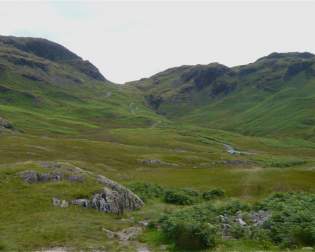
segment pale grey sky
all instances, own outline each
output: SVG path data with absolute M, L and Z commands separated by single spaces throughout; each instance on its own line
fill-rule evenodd
M 42 37 L 58 42 L 82 57 L 89 60 L 98 67 L 107 79 L 119 83 L 150 76 L 167 68 L 187 64 L 206 64 L 212 62 L 219 62 L 228 66 L 232 66 L 249 63 L 272 52 L 303 51 L 315 52 L 315 34 L 314 30 L 315 18 L 315 1 L 304 2 L 300 1 L 247 1 L 239 2 L 234 0 L 229 2 L 201 1 L 183 2 L 179 1 L 169 2 L 165 1 L 155 2 L 151 1 L 125 2 L 83 1 L 79 2 L 69 1 L 32 2 L 20 1 L 0 2 L 0 34 L 7 35 Z

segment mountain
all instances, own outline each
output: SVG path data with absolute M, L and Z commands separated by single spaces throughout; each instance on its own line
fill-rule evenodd
M 315 85 L 315 55 L 308 53 L 273 53 L 250 64 L 230 68 L 218 63 L 213 63 L 206 65 L 182 66 L 169 69 L 148 78 L 122 85 L 116 85 L 107 80 L 96 67 L 61 45 L 44 39 L 36 38 L 23 38 L 8 36 L 0 36 L 0 102 L 2 117 L 6 117 L 15 124 L 20 124 L 24 129 L 44 131 L 48 128 L 54 132 L 71 132 L 75 128 L 86 130 L 105 126 L 109 127 L 138 126 L 151 126 L 162 121 L 177 122 L 184 124 L 233 131 L 248 135 L 289 136 L 293 135 L 304 138 L 314 138 L 315 118 L 313 113 Z M 26 115 L 30 120 L 24 121 Z M 11 114 L 12 109 L 16 112 Z
M 154 124 L 160 117 L 144 105 L 143 99 L 139 91 L 134 88 L 123 88 L 108 81 L 95 66 L 59 44 L 41 38 L 27 38 L 0 36 L 0 106 L 1 116 L 9 120 L 19 128 L 23 130 L 34 132 L 69 134 L 83 130 L 88 131 L 95 128 L 123 126 L 128 122 L 128 127 Z
M 50 72 L 61 70 L 59 65 L 59 69 L 56 69 L 57 66 L 52 63 L 56 63 L 65 67 L 72 67 L 73 69 L 82 73 L 91 79 L 100 80 L 106 80 L 96 67 L 88 61 L 83 60 L 83 59 L 59 44 L 40 38 L 21 38 L 9 36 L 0 36 L 1 58 L 5 58 L 10 63 L 16 67 L 17 66 L 35 68 L 42 71 L 42 76 L 37 76 L 35 72 L 33 75 L 27 72 L 23 73 L 23 70 L 20 70 L 25 77 L 35 80 L 49 80 L 44 77 L 48 77 Z M 72 79 L 72 81 L 77 82 L 83 81 L 79 79 Z M 55 80 L 51 80 L 52 82 L 56 82 Z
M 314 136 L 315 120 L 313 109 L 315 101 L 315 55 L 308 53 L 273 53 L 250 64 L 230 68 L 217 63 L 206 65 L 184 66 L 168 69 L 149 78 L 130 83 L 127 85 L 135 86 L 144 93 L 148 105 L 158 113 L 167 117 L 172 120 L 215 128 L 230 130 L 253 135 L 279 135 L 288 136 L 293 134 L 308 138 Z

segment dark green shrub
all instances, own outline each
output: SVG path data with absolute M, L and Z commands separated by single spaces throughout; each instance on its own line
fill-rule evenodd
M 231 236 L 236 239 L 240 239 L 246 236 L 246 229 L 244 227 L 237 224 L 232 224 L 230 228 Z
M 200 197 L 200 192 L 197 191 L 190 188 L 186 188 L 182 189 L 183 192 L 192 197 Z
M 3 245 L 1 241 L 0 243 L 0 251 L 5 251 L 6 250 L 6 246 L 4 244 Z
M 292 232 L 293 244 L 298 244 L 302 246 L 311 246 L 315 245 L 315 228 L 314 226 L 315 222 L 313 222 L 309 224 L 311 225 L 298 226 L 294 228 L 293 228 Z
M 225 193 L 222 189 L 212 189 L 212 190 L 205 192 L 202 194 L 203 199 L 207 200 L 211 200 L 219 198 L 224 197 Z
M 231 201 L 225 205 L 222 206 L 218 208 L 218 211 L 221 213 L 232 215 L 234 215 L 238 212 L 240 211 L 247 212 L 251 210 L 251 209 L 250 205 L 246 204 L 236 200 L 232 200 L 234 201 Z
M 165 202 L 174 204 L 183 205 L 192 205 L 195 201 L 195 199 L 194 198 L 183 191 L 177 190 L 169 190 L 165 192 L 164 197 Z
M 261 203 L 260 207 L 272 211 L 272 217 L 262 227 L 268 230 L 270 239 L 275 243 L 280 245 L 283 247 L 310 246 L 315 246 L 315 194 L 295 193 L 278 193 L 273 195 Z
M 215 226 L 213 226 L 206 222 L 200 221 L 199 217 L 205 217 L 203 216 L 199 216 L 195 209 L 190 209 L 188 210 L 178 211 L 172 214 L 164 215 L 160 220 L 162 230 L 165 235 L 169 239 L 175 242 L 176 246 L 179 248 L 192 250 L 199 249 L 214 247 L 215 245 L 216 230 Z
M 273 246 L 272 244 L 285 248 L 311 247 L 315 246 L 315 194 L 305 193 L 277 193 L 266 199 L 253 207 L 238 201 L 231 201 L 226 204 L 215 206 L 209 203 L 204 202 L 193 206 L 185 207 L 178 211 L 166 213 L 158 222 L 160 224 L 163 234 L 176 244 L 177 247 L 185 249 L 189 251 L 214 246 L 216 240 L 220 238 L 223 232 L 228 235 L 240 240 L 252 240 L 259 241 L 266 249 Z M 181 195 L 182 191 L 169 192 L 168 190 L 167 195 L 169 195 L 173 202 L 178 202 L 178 194 Z M 257 216 L 265 216 L 260 218 L 265 218 L 264 222 L 257 223 Z M 246 224 L 238 222 L 241 218 Z M 266 214 L 261 215 L 258 212 Z M 225 228 L 228 224 L 228 229 Z
M 214 207 L 208 204 L 202 204 L 189 207 L 170 213 L 165 214 L 161 217 L 159 221 L 162 230 L 165 236 L 169 239 L 175 243 L 178 248 L 186 249 L 190 251 L 192 250 L 199 249 L 214 247 L 215 245 L 217 229 L 215 225 L 217 221 L 217 214 Z M 208 224 L 212 222 L 212 225 Z
M 308 246 L 315 246 L 315 221 L 314 214 L 308 213 L 305 211 L 297 212 L 289 208 L 291 207 L 287 205 L 288 209 L 279 212 L 273 215 L 269 221 L 263 227 L 270 231 L 270 239 L 283 247 Z
M 181 223 L 177 225 L 175 231 L 172 235 L 174 239 L 175 243 L 178 248 L 182 248 L 192 250 L 198 250 L 206 248 L 211 248 L 215 247 L 215 237 L 216 235 L 215 228 L 209 224 L 204 224 L 196 222 L 191 223 Z
M 144 201 L 155 198 L 162 198 L 164 194 L 164 189 L 160 186 L 155 184 L 143 182 L 134 182 L 136 183 L 129 184 L 128 187 L 131 190 L 135 193 Z

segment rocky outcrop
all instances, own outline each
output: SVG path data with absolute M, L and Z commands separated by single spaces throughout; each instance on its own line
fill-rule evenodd
M 93 195 L 90 199 L 85 198 L 75 199 L 67 203 L 74 205 L 80 206 L 86 208 L 93 208 L 99 211 L 107 213 L 112 213 L 120 215 L 125 211 L 131 211 L 140 208 L 144 205 L 143 201 L 136 195 L 128 189 L 121 185 L 103 176 L 99 176 L 99 180 L 106 186 L 101 190 Z M 60 206 L 63 201 L 57 198 L 53 198 L 53 206 Z
M 49 67 L 49 64 L 45 62 L 45 63 L 38 60 L 35 60 L 31 58 L 18 56 L 10 55 L 3 55 L 0 57 L 4 58 L 11 63 L 18 66 L 27 66 L 31 68 L 38 68 L 44 71 L 45 72 L 47 72 Z
M 120 215 L 125 211 L 132 211 L 141 208 L 144 204 L 142 200 L 135 194 L 127 188 L 103 176 L 99 175 L 95 179 L 105 187 L 94 194 L 89 198 L 82 198 L 74 199 L 70 201 L 66 201 L 55 198 L 52 199 L 54 206 L 63 207 L 61 206 L 75 205 L 86 208 L 93 208 L 99 211 L 107 213 L 111 213 Z M 24 181 L 29 183 L 42 182 L 42 174 L 32 171 L 27 171 L 21 174 Z M 80 176 L 75 175 L 71 175 L 66 178 L 70 181 L 74 181 L 73 180 L 81 182 Z
M 20 175 L 24 182 L 31 183 L 45 182 L 54 181 L 60 181 L 64 178 L 64 174 L 56 172 L 50 173 L 40 173 L 32 170 L 28 170 L 21 173 Z
M 214 83 L 215 80 L 219 77 L 225 74 L 232 73 L 232 70 L 225 66 L 220 64 L 214 63 L 207 65 L 199 65 L 191 67 L 188 71 L 184 72 L 180 77 L 182 82 L 186 82 L 193 81 L 193 82 L 198 89 L 201 89 Z
M 117 213 L 121 213 L 125 210 L 134 210 L 140 208 L 144 205 L 143 201 L 135 194 L 127 188 L 103 176 L 97 176 L 97 181 L 105 186 L 104 191 L 99 194 L 96 194 L 93 199 L 95 199 L 96 205 L 97 207 L 98 202 L 103 202 L 103 198 L 106 203 L 110 204 L 111 212 Z M 100 208 L 97 209 L 101 210 Z
M 96 176 L 93 173 L 85 171 L 68 163 L 62 162 L 40 162 L 36 163 L 42 167 L 50 171 L 43 173 L 33 170 L 27 170 L 18 174 L 24 182 L 31 184 L 46 182 L 52 182 L 65 181 L 79 183 L 83 183 L 87 180 L 93 180 L 101 184 L 100 189 L 91 195 L 84 198 L 78 198 L 70 200 L 66 200 L 56 197 L 52 198 L 52 204 L 56 207 L 66 208 L 70 205 L 74 205 L 86 208 L 92 208 L 105 213 L 121 214 L 125 211 L 132 211 L 141 208 L 144 204 L 142 200 L 135 194 L 132 191 L 120 184 L 100 175 Z
M 94 208 L 98 210 L 98 211 L 112 213 L 118 214 L 122 214 L 124 211 L 126 207 L 124 203 L 125 201 L 124 197 L 116 191 L 111 190 L 105 187 L 102 192 L 94 194 L 94 195 L 91 201 L 92 208 Z M 129 210 L 134 210 L 135 208 L 131 209 Z
M 234 215 L 230 215 L 226 214 L 222 215 L 219 216 L 221 224 L 221 229 L 223 238 L 226 239 L 231 239 L 232 237 L 231 233 L 233 228 L 232 227 L 236 225 L 237 226 L 241 229 L 245 230 L 249 230 L 254 227 L 258 227 L 263 225 L 266 221 L 268 221 L 271 217 L 272 216 L 270 212 L 262 210 L 260 210 L 256 212 L 252 212 L 248 213 L 239 211 Z
M 58 44 L 48 40 L 40 38 L 15 37 L 13 36 L 0 36 L 0 43 L 10 46 L 14 47 L 24 52 L 31 53 L 39 57 L 53 61 L 69 60 L 78 59 L 82 59 L 75 54 L 64 47 Z
M 93 64 L 88 61 L 79 59 L 81 60 L 74 60 L 67 62 L 67 63 L 71 65 L 81 72 L 85 74 L 91 78 L 97 80 L 101 81 L 105 81 L 106 80 L 105 78 Z
M 75 199 L 65 203 L 65 202 L 57 198 L 53 198 L 53 205 L 56 206 L 62 207 L 62 203 L 66 204 L 70 204 L 80 206 L 86 208 L 93 208 L 99 211 L 107 213 L 112 213 L 120 215 L 125 211 L 131 211 L 140 208 L 144 205 L 143 201 L 136 195 L 128 189 L 121 185 L 103 176 L 98 176 L 98 179 L 102 184 L 106 186 L 101 190 L 93 195 L 90 199 L 85 198 Z
M 13 125 L 7 120 L 3 118 L 0 117 L 0 128 L 11 129 L 13 129 Z
M 310 73 L 313 73 L 314 69 L 313 71 L 312 66 L 314 65 L 314 61 L 301 61 L 303 62 L 299 62 L 289 65 L 284 77 L 285 80 L 287 80 L 292 77 L 298 74 L 303 71 Z
M 158 109 L 163 101 L 163 98 L 160 96 L 155 96 L 151 94 L 145 97 L 145 98 L 149 106 L 156 110 Z
M 66 179 L 71 182 L 83 182 L 85 178 L 83 175 L 66 175 L 62 172 L 58 171 L 54 171 L 49 173 L 40 173 L 36 171 L 32 170 L 28 170 L 21 173 L 20 172 L 20 177 L 22 178 L 24 182 L 30 183 L 49 182 L 60 181 L 64 179 Z

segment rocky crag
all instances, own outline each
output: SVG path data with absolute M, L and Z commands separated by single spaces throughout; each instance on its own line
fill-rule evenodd
M 87 208 L 93 208 L 102 212 L 111 213 L 120 215 L 126 211 L 132 211 L 140 208 L 144 206 L 143 201 L 135 194 L 130 190 L 122 185 L 104 176 L 100 175 L 94 176 L 93 174 L 85 172 L 79 168 L 69 166 L 69 164 L 41 162 L 40 165 L 45 168 L 51 171 L 43 173 L 33 170 L 23 171 L 20 175 L 24 182 L 30 184 L 59 182 L 65 180 L 71 182 L 84 183 L 88 176 L 90 180 L 91 178 L 103 186 L 103 187 L 88 198 L 78 198 L 69 201 L 55 197 L 51 200 L 54 206 L 64 208 L 70 205 L 75 205 Z

